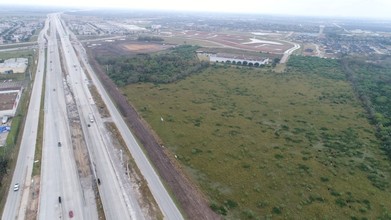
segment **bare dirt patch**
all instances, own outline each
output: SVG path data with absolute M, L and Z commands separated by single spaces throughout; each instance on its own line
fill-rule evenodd
M 149 51 L 156 51 L 161 50 L 161 45 L 153 44 L 126 44 L 122 46 L 127 50 L 132 52 Z
M 174 45 L 169 45 L 161 43 L 146 42 L 138 41 L 118 41 L 114 42 L 103 42 L 98 45 L 92 46 L 91 48 L 91 45 L 86 45 L 95 53 L 93 54 L 98 54 L 102 56 L 112 56 L 135 55 L 141 53 L 151 53 L 165 50 L 173 46 Z
M 37 175 L 32 178 L 33 182 L 33 184 L 31 184 L 31 187 L 28 201 L 29 201 L 28 206 L 26 212 L 26 219 L 37 219 L 37 214 L 39 201 L 40 185 L 40 176 Z
M 16 92 L 12 93 L 4 93 L 0 94 L 0 111 L 4 110 L 8 110 L 13 108 L 14 103 L 18 94 L 19 93 Z

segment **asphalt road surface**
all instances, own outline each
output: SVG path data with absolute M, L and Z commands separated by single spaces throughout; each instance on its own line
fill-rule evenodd
M 21 144 L 20 151 L 12 182 L 3 214 L 2 219 L 25 219 L 25 215 L 28 199 L 37 133 L 45 58 L 44 48 L 46 42 L 48 38 L 47 68 L 47 74 L 45 96 L 45 115 L 41 188 L 38 219 L 58 219 L 69 218 L 68 214 L 71 210 L 75 219 L 97 219 L 96 205 L 92 195 L 92 189 L 83 186 L 79 178 L 72 148 L 72 143 L 66 108 L 64 85 L 68 83 L 74 95 L 81 122 L 82 127 L 95 177 L 100 179 L 101 183 L 98 188 L 105 214 L 106 219 L 145 219 L 144 214 L 132 193 L 132 187 L 118 168 L 118 162 L 113 158 L 110 138 L 106 133 L 106 129 L 100 117 L 86 83 L 88 81 L 83 71 L 70 39 L 73 35 L 68 29 L 63 27 L 59 14 L 50 14 L 38 39 L 39 47 L 39 58 L 36 76 Z M 118 111 L 89 65 L 85 53 L 81 60 L 88 70 L 114 121 L 125 141 L 140 170 L 148 183 L 150 189 L 166 219 L 184 219 L 144 153 L 138 144 Z M 61 69 L 59 49 L 61 46 L 64 65 L 65 70 Z M 75 37 L 73 41 L 80 52 L 85 51 Z M 20 183 L 20 190 L 15 192 L 13 190 L 14 183 Z M 62 76 L 62 71 L 70 73 L 65 81 Z M 50 23 L 50 36 L 45 36 Z M 60 38 L 60 45 L 57 44 L 56 32 Z M 91 123 L 90 118 L 91 114 L 95 120 Z
M 79 61 L 70 41 L 68 33 L 64 30 L 60 19 L 56 16 L 55 22 L 61 41 L 65 64 L 69 74 L 69 81 L 74 95 L 81 121 L 82 128 L 89 151 L 94 170 L 97 178 L 99 178 L 101 183 L 98 187 L 106 218 L 109 219 L 144 219 L 144 215 L 136 200 L 126 191 L 125 184 L 119 176 L 120 174 L 115 168 L 113 160 L 108 152 L 108 143 L 106 133 L 101 132 L 104 126 L 97 111 L 93 100 L 86 83 L 88 81 L 82 69 Z M 90 121 L 90 114 L 94 118 L 94 122 Z M 90 128 L 86 125 L 90 123 Z
M 158 175 L 154 169 L 150 162 L 138 144 L 135 138 L 127 126 L 121 115 L 105 90 L 103 86 L 95 74 L 90 66 L 87 61 L 87 55 L 85 55 L 85 49 L 80 45 L 82 44 L 76 42 L 76 38 L 72 39 L 75 43 L 74 46 L 78 49 L 79 53 L 83 55 L 81 60 L 86 67 L 88 72 L 89 72 L 93 82 L 101 96 L 107 107 L 109 111 L 113 121 L 116 125 L 120 132 L 138 167 L 146 180 L 151 191 L 162 212 L 166 219 L 183 219 L 183 217 L 179 210 L 168 193 Z
M 18 157 L 10 188 L 8 194 L 7 199 L 2 216 L 2 219 L 6 220 L 17 219 L 25 219 L 25 213 L 27 206 L 27 199 L 30 191 L 31 177 L 34 159 L 35 147 L 37 136 L 38 124 L 41 100 L 42 89 L 45 58 L 45 45 L 46 41 L 44 36 L 48 28 L 48 24 L 46 21 L 44 28 L 40 33 L 38 38 L 39 48 L 39 56 L 35 78 L 27 114 L 21 143 Z M 19 183 L 19 191 L 13 191 L 13 187 L 15 183 Z
M 64 86 L 66 82 L 63 77 L 57 41 L 57 34 L 54 15 L 50 15 L 50 36 L 48 42 L 48 49 L 45 100 L 45 116 L 43 145 L 41 191 L 39 207 L 39 219 L 59 219 L 68 218 L 69 212 L 73 213 L 74 218 L 79 219 L 97 219 L 98 215 L 92 185 L 82 186 L 78 173 L 73 152 L 71 136 L 65 100 Z

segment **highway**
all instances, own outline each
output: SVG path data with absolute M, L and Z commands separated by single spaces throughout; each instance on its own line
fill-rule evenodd
M 89 73 L 91 77 L 93 82 L 101 96 L 107 107 L 109 111 L 113 121 L 115 123 L 123 138 L 138 167 L 143 175 L 148 184 L 149 188 L 161 210 L 166 219 L 174 220 L 177 219 L 183 219 L 183 217 L 179 210 L 163 185 L 161 180 L 148 159 L 139 145 L 116 107 L 105 90 L 103 86 L 87 61 L 87 55 L 85 54 L 85 50 L 75 37 L 71 40 L 75 42 L 74 46 L 82 56 L 81 60 Z
M 31 177 L 37 134 L 45 64 L 45 46 L 47 42 L 45 104 L 45 115 L 40 192 L 38 214 L 38 219 L 68 219 L 71 210 L 74 219 L 98 219 L 97 209 L 92 188 L 94 179 L 100 181 L 98 188 L 106 219 L 144 219 L 148 218 L 141 208 L 134 192 L 134 187 L 125 174 L 114 149 L 106 127 L 91 96 L 88 86 L 88 80 L 73 46 L 70 40 L 70 36 L 74 36 L 63 24 L 60 18 L 60 13 L 48 15 L 45 25 L 38 38 L 39 48 L 39 58 L 35 80 L 18 158 L 2 219 L 26 219 L 25 215 L 30 191 Z M 163 214 L 166 219 L 184 219 L 157 174 L 127 126 L 125 122 L 87 62 L 86 55 L 81 60 L 91 76 L 93 81 L 106 104 L 114 122 L 118 128 L 125 141 L 141 172 L 144 176 Z M 94 176 L 87 181 L 79 176 L 72 145 L 71 134 L 67 109 L 67 104 L 73 96 L 76 106 L 88 151 Z M 76 38 L 71 38 L 79 52 L 84 51 L 80 43 Z M 20 191 L 13 192 L 13 188 L 14 183 L 20 183 Z M 90 115 L 96 120 L 90 122 Z M 66 79 L 62 72 L 67 73 Z M 49 30 L 50 35 L 46 36 Z
M 74 218 L 81 219 L 98 219 L 98 216 L 92 184 L 85 184 L 82 186 L 75 161 L 68 118 L 64 87 L 66 83 L 61 66 L 60 55 L 57 40 L 57 34 L 54 15 L 49 15 L 50 21 L 50 34 L 48 41 L 47 67 L 45 97 L 45 116 L 42 161 L 41 183 L 38 219 L 61 219 L 69 217 L 69 212 L 73 213 Z
M 25 213 L 27 206 L 27 202 L 30 190 L 31 179 L 37 135 L 39 116 L 41 101 L 42 88 L 45 64 L 45 34 L 48 29 L 48 21 L 46 21 L 43 29 L 40 33 L 38 39 L 39 49 L 38 51 L 39 55 L 36 73 L 27 114 L 21 143 L 18 157 L 7 199 L 2 216 L 2 219 L 6 220 L 17 219 L 25 219 Z M 19 191 L 14 192 L 13 187 L 15 183 L 20 183 Z
M 70 41 L 68 33 L 63 29 L 61 21 L 57 16 L 52 18 L 56 25 L 58 33 L 61 38 L 61 43 L 63 50 L 63 56 L 69 75 L 69 84 L 74 95 L 82 126 L 84 135 L 86 141 L 96 178 L 99 178 L 101 183 L 98 187 L 106 218 L 107 219 L 145 219 L 144 215 L 135 197 L 133 197 L 131 192 L 132 188 L 128 186 L 130 183 L 124 181 L 125 179 L 120 177 L 124 173 L 120 173 L 115 168 L 115 159 L 110 155 L 109 148 L 111 146 L 107 132 L 97 110 L 94 102 L 90 93 L 86 82 L 88 81 L 82 69 L 79 61 Z M 92 115 L 96 120 L 92 123 L 88 117 Z

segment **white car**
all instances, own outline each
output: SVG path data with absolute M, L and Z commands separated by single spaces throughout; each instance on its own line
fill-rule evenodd
M 14 191 L 18 191 L 19 189 L 19 184 L 17 182 L 14 186 Z

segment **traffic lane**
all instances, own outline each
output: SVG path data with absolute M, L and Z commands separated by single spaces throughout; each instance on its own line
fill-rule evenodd
M 28 192 L 30 178 L 27 174 L 31 173 L 34 154 L 35 146 L 31 146 L 32 141 L 36 140 L 38 121 L 39 110 L 40 102 L 40 97 L 38 100 L 36 96 L 40 96 L 40 89 L 42 84 L 43 72 L 38 70 L 43 70 L 44 62 L 44 55 L 41 53 L 39 53 L 39 59 L 35 78 L 35 82 L 33 88 L 30 99 L 30 104 L 28 110 L 23 134 L 19 152 L 17 162 L 12 179 L 11 186 L 8 193 L 7 199 L 2 216 L 3 219 L 13 219 L 17 214 L 21 202 L 21 198 L 26 188 Z M 14 192 L 13 189 L 13 185 L 18 182 L 20 186 L 18 191 Z M 42 49 L 42 45 L 40 48 Z
M 161 182 L 160 178 L 159 178 L 154 169 L 138 145 L 129 129 L 123 120 L 120 114 L 109 97 L 99 80 L 93 72 L 91 67 L 83 58 L 82 61 L 87 68 L 88 72 L 89 72 L 93 82 L 97 88 L 103 99 L 112 117 L 113 121 L 117 126 L 129 149 L 136 162 L 137 165 L 147 181 L 151 191 L 166 218 L 171 219 L 183 219 L 183 217 Z M 138 152 L 134 152 L 138 150 Z

